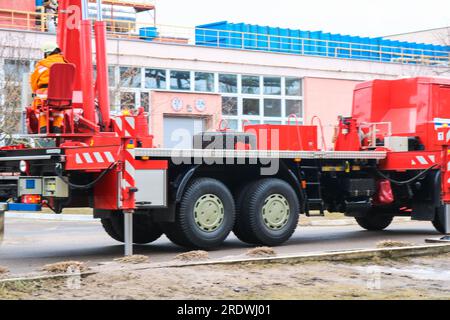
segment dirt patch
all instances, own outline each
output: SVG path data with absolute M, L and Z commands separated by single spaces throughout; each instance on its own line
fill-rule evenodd
M 384 240 L 386 241 L 381 241 L 377 243 L 377 248 L 386 248 L 411 247 L 415 245 L 414 243 L 406 242 L 402 241 Z
M 150 259 L 149 258 L 149 257 L 142 255 L 134 255 L 132 256 L 124 257 L 113 260 L 120 263 L 129 264 L 139 264 L 148 263 Z
M 186 262 L 193 261 L 201 261 L 209 259 L 209 253 L 205 251 L 190 251 L 192 252 L 188 252 L 177 255 L 174 259 Z
M 21 298 L 40 299 L 116 299 L 120 300 L 137 299 L 177 299 L 200 300 L 205 299 L 232 300 L 269 299 L 280 300 L 325 299 L 331 300 L 340 299 L 384 299 L 388 300 L 401 299 L 450 299 L 450 279 L 432 277 L 425 274 L 426 278 L 422 278 L 415 274 L 418 265 L 439 274 L 450 269 L 450 255 L 442 255 L 437 257 L 412 259 L 406 263 L 393 260 L 384 260 L 384 265 L 358 265 L 335 262 L 279 264 L 214 265 L 177 268 L 153 268 L 137 270 L 104 270 L 94 275 L 81 279 L 80 288 L 76 290 L 69 290 L 64 281 L 50 281 L 20 288 L 21 283 L 5 289 L 3 297 L 14 299 L 19 292 Z
M 51 273 L 56 273 L 77 272 L 83 272 L 88 270 L 89 269 L 85 264 L 85 263 L 77 261 L 67 261 L 63 262 L 60 262 L 52 264 L 45 265 L 42 270 Z
M 269 247 L 256 247 L 258 248 L 251 249 L 247 251 L 246 255 L 252 257 L 274 257 L 277 255 L 274 249 Z

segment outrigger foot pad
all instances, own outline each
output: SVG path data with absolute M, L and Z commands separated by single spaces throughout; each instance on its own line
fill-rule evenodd
M 425 241 L 428 243 L 450 243 L 450 235 L 447 235 L 441 238 L 437 238 L 427 239 Z

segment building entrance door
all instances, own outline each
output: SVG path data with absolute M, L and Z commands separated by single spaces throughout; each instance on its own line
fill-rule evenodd
M 191 149 L 193 146 L 193 136 L 200 133 L 204 131 L 205 125 L 205 119 L 201 118 L 183 117 L 164 117 L 164 148 L 173 149 Z

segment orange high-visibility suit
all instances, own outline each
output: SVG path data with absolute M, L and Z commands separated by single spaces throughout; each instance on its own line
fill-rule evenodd
M 47 98 L 47 90 L 50 78 L 50 67 L 56 63 L 68 63 L 62 54 L 56 53 L 58 54 L 52 54 L 37 63 L 34 71 L 30 78 L 30 82 L 33 93 L 36 95 L 33 105 L 33 110 L 40 112 L 39 117 L 39 133 L 46 133 L 47 119 L 45 110 L 39 110 L 43 103 Z M 53 133 L 61 133 L 64 119 L 64 111 L 52 111 L 50 120 Z

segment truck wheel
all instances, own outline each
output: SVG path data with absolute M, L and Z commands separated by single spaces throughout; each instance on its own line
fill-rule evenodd
M 207 249 L 211 249 L 220 246 L 228 236 L 234 226 L 235 218 L 235 207 L 232 195 L 226 186 L 221 182 L 217 180 L 209 178 L 197 178 L 187 188 L 177 209 L 175 223 L 164 224 L 164 230 L 168 238 L 177 245 L 190 248 Z
M 152 218 L 146 214 L 140 213 L 142 214 L 136 213 L 133 217 L 133 242 L 136 244 L 146 244 L 151 243 L 155 241 L 160 238 L 163 233 L 160 227 L 150 219 Z M 114 239 L 120 242 L 124 242 L 124 218 L 123 214 L 118 212 L 119 213 L 113 213 L 109 219 L 101 219 L 103 227 L 108 234 Z
M 236 206 L 236 220 L 234 228 L 233 227 L 233 232 L 240 241 L 250 244 L 254 244 L 259 241 L 253 236 L 251 231 L 248 226 L 243 220 L 245 219 L 242 213 L 243 211 L 244 201 L 247 195 L 248 191 L 252 188 L 253 183 L 249 183 L 237 189 L 234 195 L 235 202 Z
M 289 240 L 296 229 L 298 224 L 300 209 L 299 203 L 297 195 L 291 186 L 282 180 L 270 178 L 258 181 L 251 185 L 243 201 L 242 209 L 239 220 L 241 230 L 249 232 L 246 238 L 251 240 L 255 244 L 271 246 L 277 246 L 282 244 Z
M 382 215 L 374 213 L 368 212 L 370 213 L 366 216 L 362 217 L 357 217 L 355 218 L 357 223 L 363 228 L 369 231 L 380 231 L 385 229 L 390 226 L 393 220 L 393 216 L 386 215 Z
M 438 210 L 438 211 L 433 222 L 432 223 L 435 228 L 438 232 L 442 234 L 446 234 L 445 225 L 445 219 L 443 211 L 444 209 L 441 209 L 442 211 Z
M 101 221 L 101 223 L 105 231 L 110 237 L 119 242 L 124 242 L 124 238 L 120 236 L 121 235 L 117 233 L 113 226 L 112 221 L 110 218 L 102 218 Z

